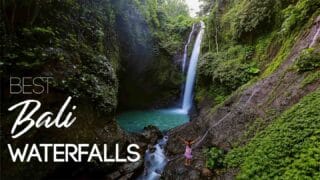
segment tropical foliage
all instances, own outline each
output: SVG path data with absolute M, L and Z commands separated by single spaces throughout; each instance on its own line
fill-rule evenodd
M 298 69 L 300 72 L 313 70 L 319 67 L 320 67 L 320 52 L 317 51 L 313 48 L 307 48 L 309 49 L 305 49 L 298 58 L 296 62 L 296 65 Z
M 320 133 L 319 129 L 320 125 L 320 113 L 319 109 L 320 103 L 320 90 L 317 91 L 305 97 L 297 104 L 285 112 L 282 116 L 278 118 L 269 126 L 264 130 L 260 132 L 246 145 L 235 149 L 228 153 L 225 162 L 229 167 L 240 166 L 240 172 L 237 179 L 306 179 L 310 178 L 319 180 L 320 176 L 319 170 L 320 166 Z
M 244 87 L 255 81 L 266 77 L 277 70 L 283 62 L 289 56 L 293 46 L 299 37 L 303 36 L 302 31 L 308 29 L 319 15 L 320 1 L 304 0 L 283 1 L 277 0 L 260 1 L 256 0 L 234 0 L 232 1 L 221 1 L 217 2 L 207 1 L 205 5 L 211 7 L 206 18 L 206 29 L 205 42 L 202 49 L 202 56 L 199 63 L 199 68 L 196 95 L 198 101 L 211 98 L 214 106 L 225 101 L 226 97 L 232 93 L 236 93 Z M 214 169 L 240 169 L 236 179 L 319 179 L 320 161 L 320 145 L 319 132 L 320 122 L 319 105 L 320 93 L 319 89 L 305 97 L 298 103 L 271 122 L 267 122 L 263 119 L 257 118 L 248 128 L 244 134 L 247 144 L 232 144 L 236 147 L 228 152 L 225 156 L 221 156 L 218 148 L 209 149 L 205 152 L 207 167 Z M 297 57 L 289 71 L 296 71 L 305 77 L 301 84 L 301 88 L 305 86 L 319 81 L 319 42 L 315 42 L 312 47 L 304 49 Z
M 155 0 L 139 1 L 135 0 L 136 3 L 146 19 L 149 25 L 152 29 L 155 36 L 159 42 L 161 48 L 165 49 L 171 54 L 175 53 L 182 48 L 185 40 L 185 37 L 191 26 L 193 21 L 189 15 L 188 7 L 183 0 L 161 0 L 163 1 Z
M 223 150 L 220 149 L 216 147 L 212 147 L 208 149 L 205 152 L 207 160 L 206 162 L 206 166 L 211 169 L 214 169 L 223 167 L 224 154 Z
M 98 104 L 98 107 L 106 112 L 111 112 L 117 106 L 117 94 L 118 84 L 116 76 L 116 71 L 118 62 L 118 50 L 115 33 L 113 29 L 115 16 L 109 1 L 99 2 L 82 3 L 74 0 L 66 1 L 36 1 L 30 0 L 23 3 L 18 3 L 15 1 L 3 1 L 4 19 L 4 25 L 1 30 L 4 39 L 1 44 L 4 54 L 0 64 L 2 69 L 7 73 L 12 68 L 20 69 L 24 71 L 36 72 L 45 75 L 53 75 L 56 77 L 52 83 L 52 87 L 70 92 L 75 97 L 89 97 Z M 106 44 L 105 42 L 113 43 L 115 45 Z
M 196 95 L 197 100 L 201 100 L 205 95 L 214 98 L 218 97 L 223 99 L 241 86 L 258 76 L 265 77 L 277 69 L 281 63 L 287 56 L 294 43 L 296 38 L 300 35 L 300 30 L 308 26 L 310 18 L 319 12 L 320 2 L 309 0 L 290 1 L 270 0 L 266 1 L 252 0 L 235 0 L 231 1 L 219 1 L 215 2 L 209 1 L 204 1 L 206 6 L 210 6 L 211 8 L 205 20 L 206 26 L 206 34 L 202 49 L 203 54 L 199 63 L 199 73 Z M 317 68 L 318 57 L 318 52 L 313 52 L 309 49 L 304 51 L 298 60 L 297 66 L 300 71 Z M 220 102 L 215 100 L 215 105 Z

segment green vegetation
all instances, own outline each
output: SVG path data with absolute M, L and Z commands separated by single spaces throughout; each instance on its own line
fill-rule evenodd
M 252 47 L 243 47 L 238 45 L 230 48 L 226 52 L 216 53 L 208 53 L 204 55 L 199 65 L 200 70 L 199 70 L 201 74 L 212 78 L 213 85 L 222 86 L 226 92 L 230 92 L 234 90 L 248 81 L 253 76 L 259 74 L 260 70 L 253 64 L 247 64 L 246 61 L 252 54 Z
M 180 52 L 192 25 L 193 20 L 188 16 L 188 9 L 184 1 L 168 0 L 149 0 L 145 1 L 139 0 L 129 2 L 125 0 L 114 1 L 108 0 L 86 2 L 77 0 L 59 1 L 42 1 L 30 0 L 19 3 L 14 0 L 2 1 L 4 15 L 1 19 L 0 33 L 4 35 L 1 44 L 4 54 L 0 61 L 1 72 L 5 74 L 13 67 L 24 71 L 28 70 L 33 73 L 54 76 L 52 87 L 67 92 L 75 97 L 92 99 L 97 104 L 97 108 L 108 113 L 113 112 L 118 104 L 118 91 L 119 81 L 121 81 L 120 98 L 122 104 L 140 102 L 147 106 L 159 101 L 162 96 L 165 102 L 178 94 L 182 78 L 179 68 L 173 62 L 173 57 Z M 148 90 L 142 91 L 140 87 L 131 83 L 145 84 Z M 157 86 L 161 88 L 148 88 Z M 123 94 L 130 96 L 125 98 Z M 125 91 L 130 88 L 130 92 Z
M 305 85 L 311 84 L 317 81 L 318 80 L 320 80 L 320 71 L 318 70 L 319 71 L 312 72 L 309 74 L 307 76 L 303 81 L 302 83 L 302 87 L 307 86 Z
M 56 110 L 66 96 L 72 96 L 78 107 L 77 123 L 66 131 L 46 131 L 35 129 L 24 138 L 13 142 L 19 145 L 33 138 L 36 142 L 44 140 L 64 142 L 114 142 L 123 141 L 128 142 L 137 138 L 126 138 L 115 123 L 114 116 L 117 110 L 152 108 L 168 105 L 180 95 L 180 87 L 183 77 L 179 65 L 174 63 L 182 52 L 192 24 L 198 20 L 189 17 L 188 8 L 183 0 L 96 0 L 92 1 L 74 0 L 26 0 L 22 2 L 13 0 L 1 0 L 0 30 L 1 36 L 0 46 L 3 53 L 0 62 L 0 71 L 6 93 L 10 76 L 52 76 L 53 80 L 50 85 L 51 93 L 38 96 L 41 100 L 45 99 L 43 110 Z M 253 83 L 274 73 L 290 55 L 293 46 L 320 13 L 320 0 L 200 0 L 205 2 L 201 14 L 206 15 L 202 19 L 206 23 L 205 35 L 202 45 L 202 53 L 199 63 L 195 96 L 197 102 L 211 99 L 214 107 L 209 110 L 214 110 L 231 96 L 230 99 Z M 246 143 L 232 150 L 226 155 L 224 151 L 216 147 L 211 147 L 205 151 L 206 165 L 209 169 L 240 168 L 238 179 L 320 179 L 320 108 L 320 90 L 318 89 L 277 118 L 273 109 L 267 109 L 266 118 L 256 118 L 247 128 L 239 144 Z M 302 51 L 291 69 L 303 77 L 301 88 L 318 84 L 320 77 L 320 62 L 319 41 L 315 45 Z M 22 177 L 25 173 L 34 170 L 29 175 L 41 179 L 54 169 L 31 162 L 29 166 L 11 164 L 7 150 L 0 153 L 8 167 L 5 171 L 6 178 L 17 174 Z M 1 146 L 11 142 L 9 130 L 16 115 L 16 112 L 7 114 L 0 128 L 6 129 L 1 135 Z M 6 107 L 25 97 L 4 95 L 0 105 Z M 275 89 L 270 93 L 266 104 L 276 98 L 277 93 Z M 81 171 L 88 166 L 78 166 L 77 172 Z M 289 73 L 280 75 L 279 80 L 286 77 Z M 112 170 L 118 169 L 119 165 L 113 165 Z M 267 121 L 276 118 L 274 122 Z
M 249 128 L 245 135 L 246 138 L 252 138 L 249 143 L 234 149 L 224 155 L 220 149 L 214 147 L 209 149 L 205 152 L 206 158 L 206 166 L 212 169 L 231 168 L 240 168 L 240 172 L 237 176 L 237 179 L 319 179 L 320 175 L 319 171 L 320 167 L 320 133 L 319 129 L 320 125 L 320 108 L 319 110 L 320 89 L 303 98 L 301 101 L 285 112 L 270 124 L 261 119 L 257 119 Z
M 226 98 L 225 97 L 242 85 L 249 81 L 253 77 L 259 74 L 260 71 L 257 67 L 255 63 L 248 63 L 247 60 L 252 54 L 252 47 L 243 47 L 238 45 L 228 49 L 226 52 L 222 51 L 218 53 L 210 52 L 205 54 L 200 60 L 199 64 L 199 68 L 200 82 L 198 82 L 198 86 L 207 86 L 209 83 L 208 92 L 210 92 L 210 96 L 215 97 L 215 103 L 217 104 Z
M 196 100 L 199 101 L 209 96 L 214 102 L 214 106 L 218 104 L 234 91 L 256 77 L 264 78 L 269 75 L 277 69 L 288 55 L 296 40 L 301 34 L 301 30 L 310 27 L 313 20 L 319 12 L 320 1 L 304 0 L 283 1 L 277 0 L 260 1 L 256 0 L 235 0 L 231 1 L 213 2 L 204 0 L 206 7 L 210 6 L 209 16 L 205 18 L 206 28 L 206 32 L 202 50 L 202 56 L 199 62 L 199 68 L 196 89 Z M 314 69 L 318 67 L 318 53 L 305 52 L 299 59 L 297 65 L 301 70 L 305 67 Z
M 305 97 L 297 104 L 285 112 L 264 130 L 260 132 L 246 145 L 242 147 L 236 148 L 227 154 L 225 161 L 228 167 L 240 167 L 240 172 L 237 178 L 242 179 L 306 179 L 310 178 L 319 180 L 320 176 L 319 170 L 320 166 L 320 133 L 319 129 L 320 125 L 320 108 L 320 90 L 317 91 Z
M 40 142 L 82 143 L 111 143 L 120 142 L 124 144 L 129 143 L 115 122 L 114 117 L 121 104 L 123 108 L 138 108 L 141 102 L 146 107 L 157 105 L 162 105 L 160 101 L 171 102 L 179 95 L 182 78 L 179 66 L 174 63 L 174 58 L 182 49 L 193 22 L 189 16 L 185 3 L 181 0 L 97 0 L 93 1 L 73 0 L 27 0 L 23 1 L 3 0 L 1 4 L 0 28 L 1 38 L 0 45 L 1 49 L 0 70 L 2 94 L 1 103 L 1 109 L 6 109 L 14 103 L 30 98 L 39 99 L 42 103 L 41 111 L 57 112 L 67 96 L 73 96 L 72 103 L 78 106 L 73 115 L 77 117 L 77 121 L 68 129 L 63 128 L 51 130 L 35 129 L 24 138 L 13 141 L 10 135 L 10 130 L 17 112 L 0 113 L 4 123 L 1 124 L 1 146 L 11 143 L 18 146 L 31 141 L 35 143 Z M 34 162 L 27 164 L 12 163 L 7 149 L 0 153 L 6 167 L 4 177 L 8 179 L 26 178 L 35 179 L 45 178 L 50 173 L 55 173 L 55 166 L 51 164 L 45 165 Z M 13 95 L 8 94 L 10 76 L 25 76 L 29 77 L 48 76 L 53 78 L 49 85 L 50 93 L 46 94 L 25 96 Z M 73 174 L 81 174 L 81 178 L 85 176 L 82 171 L 99 169 L 99 175 L 95 174 L 94 179 L 100 176 L 106 179 L 105 174 L 118 168 L 114 163 L 88 165 L 84 162 L 70 167 L 70 179 L 74 179 Z M 134 106 L 128 107 L 129 102 Z M 111 153 L 114 148 L 110 147 Z M 66 164 L 61 167 L 70 165 Z
M 136 0 L 135 2 L 147 21 L 152 30 L 152 31 L 160 46 L 159 49 L 165 49 L 169 54 L 174 55 L 178 51 L 182 49 L 186 36 L 190 29 L 193 23 L 193 21 L 189 15 L 188 8 L 183 0 L 163 0 L 165 1 L 154 0 L 140 1 Z
M 199 68 L 196 89 L 196 98 L 198 102 L 210 99 L 213 103 L 212 112 L 231 95 L 235 95 L 257 80 L 264 78 L 275 72 L 289 55 L 295 43 L 299 37 L 303 36 L 302 32 L 311 26 L 315 19 L 320 13 L 320 1 L 304 0 L 283 1 L 277 0 L 260 1 L 256 0 L 238 0 L 213 2 L 204 0 L 206 7 L 212 7 L 211 9 L 207 9 L 209 16 L 205 18 L 206 32 L 202 50 L 202 56 L 198 63 Z M 207 159 L 206 164 L 210 169 L 240 168 L 237 179 L 319 179 L 320 175 L 320 142 L 319 136 L 320 118 L 319 110 L 320 89 L 304 98 L 297 104 L 279 116 L 275 117 L 271 109 L 268 113 L 268 118 L 258 118 L 248 126 L 246 131 L 236 146 L 243 145 L 232 150 L 226 156 L 220 155 L 219 148 L 208 149 L 205 153 Z M 310 84 L 316 84 L 319 80 L 319 44 L 314 47 L 303 50 L 294 64 L 294 70 L 305 76 L 300 88 Z M 268 121 L 270 117 L 277 119 L 272 122 Z
M 233 37 L 236 39 L 245 39 L 249 37 L 250 38 L 264 29 L 267 29 L 266 26 L 270 26 L 271 21 L 275 14 L 275 4 L 276 6 L 275 0 L 271 0 L 259 1 L 255 0 L 257 1 L 242 1 L 236 8 L 235 18 L 233 22 L 234 33 Z
M 313 83 L 319 80 L 320 78 L 320 73 L 319 69 L 320 65 L 320 54 L 318 49 L 315 49 L 319 46 L 316 46 L 316 48 L 308 48 L 302 51 L 300 55 L 297 59 L 295 63 L 295 68 L 299 71 L 297 72 L 303 73 L 307 72 L 308 73 L 304 79 L 301 84 L 301 87 L 305 87 L 305 86 Z
M 224 154 L 223 150 L 220 149 L 216 147 L 211 147 L 205 151 L 206 159 L 206 166 L 211 169 L 213 169 L 222 168 L 223 166 Z
M 26 71 L 30 73 L 55 76 L 54 81 L 52 87 L 68 92 L 75 97 L 90 98 L 96 102 L 100 110 L 111 113 L 117 105 L 117 94 L 118 84 L 116 76 L 116 70 L 119 62 L 119 54 L 114 27 L 114 12 L 109 1 L 99 2 L 92 2 L 84 4 L 75 0 L 65 1 L 36 1 L 30 0 L 23 3 L 18 3 L 14 1 L 3 1 L 4 19 L 4 25 L 1 29 L 1 34 L 4 34 L 4 40 L 1 44 L 4 54 L 0 61 L 1 69 L 5 75 L 9 73 L 11 68 L 15 68 L 17 75 Z
M 296 65 L 298 69 L 299 72 L 310 71 L 315 69 L 319 67 L 320 67 L 320 52 L 314 50 L 316 49 L 313 48 L 308 48 L 303 51 L 297 59 L 296 61 Z
M 308 20 L 313 13 L 314 12 L 320 7 L 320 3 L 319 1 L 307 0 L 299 0 L 296 4 L 292 3 L 285 9 L 282 12 L 285 19 L 281 27 L 281 31 L 287 33 L 289 33 L 296 28 L 304 25 Z

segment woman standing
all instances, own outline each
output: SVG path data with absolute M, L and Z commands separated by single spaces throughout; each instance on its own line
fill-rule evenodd
M 186 145 L 185 150 L 184 156 L 185 158 L 185 164 L 186 166 L 190 166 L 191 165 L 192 155 L 192 149 L 191 147 L 193 143 L 194 145 L 195 141 L 196 140 L 191 141 L 193 140 L 184 140 L 183 138 L 179 137 L 184 143 Z

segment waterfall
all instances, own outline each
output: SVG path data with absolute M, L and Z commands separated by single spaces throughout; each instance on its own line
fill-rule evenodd
M 143 173 L 138 178 L 138 180 L 159 180 L 164 169 L 168 161 L 168 160 L 165 154 L 165 147 L 168 140 L 168 136 L 164 136 L 162 139 L 158 140 L 158 143 L 152 147 L 147 149 L 144 158 L 144 166 L 145 168 Z M 187 77 L 186 81 L 185 88 L 183 95 L 183 104 L 181 109 L 172 108 L 170 109 L 160 110 L 167 113 L 182 114 L 186 115 L 190 109 L 192 105 L 192 95 L 196 73 L 197 63 L 199 56 L 200 52 L 200 48 L 205 25 L 201 20 L 201 25 L 200 30 L 196 38 L 191 56 L 187 73 Z M 184 72 L 187 56 L 187 48 L 190 43 L 192 35 L 195 29 L 193 24 L 193 27 L 186 45 L 185 46 L 183 60 L 182 71 Z
M 318 38 L 319 35 L 320 37 L 320 27 L 319 27 L 316 32 L 316 33 L 313 38 L 311 44 L 310 43 L 309 47 L 313 47 L 316 43 Z
M 164 151 L 166 144 L 168 140 L 168 136 L 165 136 L 161 139 L 159 139 L 157 144 L 152 147 L 153 151 L 150 151 L 152 150 L 148 148 L 146 151 L 145 155 L 144 164 L 145 168 L 143 174 L 139 177 L 136 179 L 141 180 L 159 180 L 164 169 L 167 163 L 167 159 L 165 155 L 165 151 Z
M 201 21 L 201 25 L 200 30 L 196 38 L 196 40 L 193 49 L 189 64 L 189 67 L 187 73 L 186 83 L 184 92 L 183 97 L 182 109 L 184 112 L 188 112 L 192 106 L 192 99 L 193 91 L 195 80 L 196 71 L 198 58 L 199 58 L 201 44 L 204 31 L 204 26 L 205 28 L 204 22 Z
M 188 47 L 191 41 L 192 36 L 194 32 L 194 28 L 195 24 L 193 24 L 192 29 L 189 35 L 188 40 L 184 48 L 184 51 L 182 65 L 182 71 L 184 74 L 185 70 L 185 69 L 187 58 Z
M 192 106 L 192 100 L 193 90 L 195 79 L 196 74 L 197 62 L 199 57 L 202 38 L 204 33 L 205 24 L 201 20 L 200 25 L 200 29 L 195 41 L 193 48 L 193 49 L 189 63 L 186 79 L 186 83 L 181 88 L 183 92 L 181 95 L 182 97 L 182 108 L 174 108 L 166 109 L 165 112 L 168 112 L 182 114 L 187 114 Z M 189 38 L 186 45 L 185 44 L 184 54 L 183 58 L 182 71 L 185 69 L 187 58 L 187 52 L 188 46 L 190 43 L 192 35 L 196 29 L 194 24 L 191 33 L 189 34 Z

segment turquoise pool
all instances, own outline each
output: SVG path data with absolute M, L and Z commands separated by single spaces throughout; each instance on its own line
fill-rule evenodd
M 162 131 L 168 130 L 175 127 L 183 124 L 189 122 L 189 116 L 184 112 L 178 109 L 170 109 L 168 110 L 164 110 L 142 111 L 133 111 L 125 112 L 117 116 L 116 118 L 121 128 L 129 132 L 140 132 L 144 129 L 143 128 L 149 125 L 153 125 L 156 126 Z

